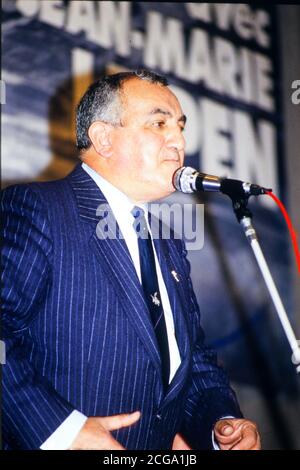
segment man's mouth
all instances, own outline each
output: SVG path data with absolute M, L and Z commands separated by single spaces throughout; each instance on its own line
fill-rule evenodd
M 173 162 L 180 163 L 180 161 L 179 157 L 175 156 L 172 156 L 164 158 L 163 162 L 164 161 L 169 162 Z

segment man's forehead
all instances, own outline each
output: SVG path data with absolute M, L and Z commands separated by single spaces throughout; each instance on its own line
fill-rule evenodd
M 122 89 L 123 100 L 122 100 L 127 107 L 131 107 L 131 105 L 137 105 L 141 108 L 143 108 L 146 113 L 156 113 L 159 108 L 165 113 L 173 113 L 173 109 L 182 114 L 180 103 L 174 93 L 167 87 L 159 83 L 154 83 L 147 80 L 143 80 L 134 78 L 124 82 Z

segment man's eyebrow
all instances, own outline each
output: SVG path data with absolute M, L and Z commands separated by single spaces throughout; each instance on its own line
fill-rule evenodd
M 165 115 L 171 117 L 172 117 L 172 114 L 168 111 L 162 108 L 155 108 L 151 110 L 149 114 L 151 115 L 160 114 Z M 187 118 L 184 114 L 180 116 L 178 120 L 179 121 L 183 122 L 185 125 Z

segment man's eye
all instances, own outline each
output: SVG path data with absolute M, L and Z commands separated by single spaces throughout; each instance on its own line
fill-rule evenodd
M 158 128 L 162 128 L 165 124 L 165 121 L 156 121 L 152 123 L 153 126 Z

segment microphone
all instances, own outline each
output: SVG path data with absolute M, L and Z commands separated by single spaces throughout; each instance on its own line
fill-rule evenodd
M 238 180 L 227 178 L 223 178 L 199 172 L 191 167 L 181 167 L 173 174 L 173 184 L 176 189 L 184 193 L 189 193 L 205 191 L 214 192 L 221 192 L 235 199 L 248 197 L 253 195 L 256 196 L 265 194 L 273 189 L 268 189 L 255 184 Z

